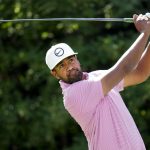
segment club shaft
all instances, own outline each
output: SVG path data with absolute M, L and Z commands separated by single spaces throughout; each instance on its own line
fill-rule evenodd
M 40 19 L 40 18 L 38 19 L 0 19 L 0 22 L 19 22 L 34 21 L 98 21 L 107 22 L 105 21 L 110 22 L 108 21 L 113 22 L 127 22 L 131 23 L 133 22 L 133 18 L 44 18 Z

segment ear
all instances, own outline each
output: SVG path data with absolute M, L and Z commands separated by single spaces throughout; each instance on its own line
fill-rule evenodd
M 54 70 L 53 70 L 50 72 L 55 78 L 60 79 L 58 76 L 56 71 Z

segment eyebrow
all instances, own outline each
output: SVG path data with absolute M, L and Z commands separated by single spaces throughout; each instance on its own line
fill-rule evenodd
M 56 68 L 63 63 L 63 60 L 57 64 L 56 67 Z M 70 56 L 64 59 L 66 59 L 67 60 L 73 57 L 75 57 L 75 55 L 71 55 L 73 56 Z

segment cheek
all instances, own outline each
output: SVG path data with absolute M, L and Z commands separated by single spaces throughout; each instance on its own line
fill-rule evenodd
M 77 63 L 78 68 L 80 68 L 81 69 L 79 61 Z
M 59 72 L 58 76 L 61 78 L 66 78 L 66 71 L 63 71 Z

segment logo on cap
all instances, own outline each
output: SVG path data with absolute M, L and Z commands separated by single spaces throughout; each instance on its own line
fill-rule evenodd
M 56 50 L 55 48 L 54 54 L 58 57 L 62 56 L 64 54 L 64 50 L 61 48 L 57 48 Z

